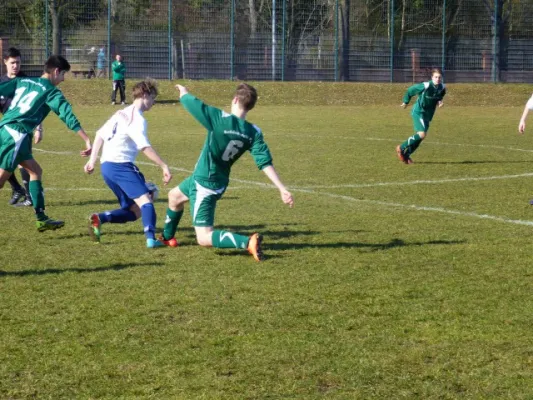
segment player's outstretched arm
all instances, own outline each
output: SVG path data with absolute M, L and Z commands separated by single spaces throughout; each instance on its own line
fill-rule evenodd
M 84 131 L 83 129 L 79 129 L 77 133 L 82 139 L 85 143 L 85 149 L 79 152 L 82 157 L 86 157 L 91 155 L 92 148 L 90 139 Z
M 519 127 L 518 128 L 519 134 L 523 134 L 525 132 L 526 124 L 526 120 L 529 112 L 529 108 L 528 106 L 529 102 L 527 103 L 525 107 L 521 118 L 519 123 Z
M 294 200 L 292 195 L 285 187 L 282 183 L 275 169 L 271 164 L 262 170 L 276 187 L 277 187 L 280 192 L 281 198 L 284 203 L 288 205 L 292 208 L 294 205 Z
M 167 185 L 170 181 L 172 179 L 172 175 L 167 165 L 166 164 L 160 157 L 154 149 L 150 146 L 142 149 L 143 152 L 148 158 L 159 166 L 160 166 L 163 172 L 163 179 L 164 185 Z
M 101 138 L 99 134 L 97 134 L 94 142 L 94 146 L 92 150 L 89 161 L 85 164 L 84 170 L 86 173 L 91 174 L 94 172 L 94 167 L 99 154 L 101 148 L 104 142 L 102 138 Z

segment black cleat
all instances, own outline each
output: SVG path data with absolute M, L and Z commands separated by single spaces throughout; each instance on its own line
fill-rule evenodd
M 50 218 L 46 219 L 48 220 L 40 221 L 36 221 L 36 225 L 39 232 L 43 232 L 47 230 L 55 230 L 63 227 L 64 225 L 64 221 L 58 220 L 54 220 Z
M 24 191 L 19 191 L 13 190 L 11 199 L 9 201 L 9 205 L 14 205 L 20 201 L 26 199 L 26 196 Z

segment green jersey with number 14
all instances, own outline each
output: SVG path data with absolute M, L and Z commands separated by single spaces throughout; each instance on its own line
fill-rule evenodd
M 55 112 L 59 117 L 69 128 L 75 132 L 81 129 L 80 123 L 74 114 L 71 106 L 60 90 L 53 85 L 47 78 L 16 78 L 4 83 L 0 83 L 0 97 L 11 98 L 11 103 L 0 122 L 0 127 L 7 125 L 20 132 L 32 135 L 35 128 L 41 123 L 51 110 Z
M 260 170 L 272 164 L 272 158 L 268 147 L 259 128 L 243 119 L 206 104 L 190 94 L 185 94 L 180 100 L 185 109 L 208 130 L 205 143 L 193 173 L 193 178 L 203 186 L 212 189 L 217 189 L 228 185 L 231 167 L 245 152 L 249 150 L 257 166 Z

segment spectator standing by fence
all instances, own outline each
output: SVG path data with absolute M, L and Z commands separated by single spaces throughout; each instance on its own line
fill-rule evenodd
M 117 90 L 120 91 L 121 104 L 125 104 L 126 99 L 125 96 L 125 75 L 126 69 L 121 55 L 117 54 L 115 57 L 115 61 L 112 63 L 113 81 L 113 88 L 111 100 L 113 105 L 116 104 L 116 98 Z
M 104 78 L 106 74 L 105 72 L 106 64 L 106 57 L 104 51 L 104 47 L 100 48 L 99 52 L 97 56 L 97 73 L 96 77 L 99 78 Z

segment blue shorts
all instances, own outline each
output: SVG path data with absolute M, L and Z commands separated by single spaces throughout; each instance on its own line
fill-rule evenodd
M 104 180 L 107 185 L 113 192 L 116 196 L 122 209 L 128 209 L 135 203 L 134 200 L 149 192 L 149 191 L 145 183 L 145 178 L 136 165 L 132 163 L 121 163 L 105 162 L 101 164 L 101 173 Z

